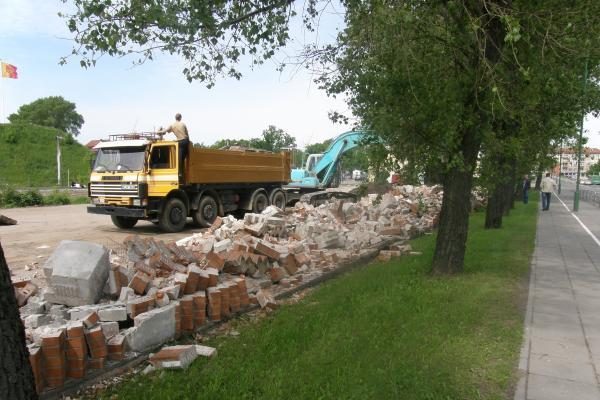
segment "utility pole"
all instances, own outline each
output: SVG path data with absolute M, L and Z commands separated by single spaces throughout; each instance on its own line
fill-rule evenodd
M 582 106 L 582 114 L 581 123 L 578 141 L 578 147 L 577 170 L 576 188 L 575 190 L 573 211 L 577 212 L 579 210 L 580 190 L 579 192 L 580 179 L 581 163 L 582 143 L 582 139 L 585 117 L 585 106 Z M 584 77 L 582 95 L 582 100 L 585 95 L 588 76 L 588 60 L 586 59 L 584 70 Z
M 56 154 L 57 160 L 57 184 L 60 188 L 61 184 L 61 157 L 60 142 L 58 142 L 62 139 L 60 136 L 56 136 L 57 152 L 56 150 L 57 156 Z
M 560 147 L 559 152 L 560 150 L 559 159 L 559 167 L 558 186 L 558 194 L 561 194 L 561 182 L 562 166 L 562 162 L 563 144 L 563 140 L 561 140 Z

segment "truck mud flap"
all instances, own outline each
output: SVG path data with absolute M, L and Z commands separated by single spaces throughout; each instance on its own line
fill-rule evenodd
M 95 214 L 110 215 L 126 217 L 139 218 L 145 218 L 146 214 L 144 209 L 135 209 L 123 207 L 109 206 L 87 206 L 87 212 L 90 213 Z
M 310 204 L 316 206 L 326 203 L 332 200 L 341 200 L 345 202 L 357 202 L 357 197 L 354 193 L 331 191 L 316 191 L 318 192 L 306 193 L 301 196 L 299 201 Z

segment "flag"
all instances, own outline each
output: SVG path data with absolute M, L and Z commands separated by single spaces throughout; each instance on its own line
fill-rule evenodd
M 0 63 L 1 67 L 1 74 L 3 78 L 7 78 L 18 79 L 17 67 L 13 65 L 5 63 L 1 62 L 3 63 Z

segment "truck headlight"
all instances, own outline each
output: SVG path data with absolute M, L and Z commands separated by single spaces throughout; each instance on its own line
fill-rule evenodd
M 135 190 L 137 189 L 136 185 L 127 184 L 123 184 L 122 186 L 121 184 L 121 189 L 124 190 Z
M 103 204 L 103 199 L 98 197 L 95 197 L 91 198 L 92 205 L 93 204 Z
M 132 202 L 134 206 L 141 206 L 141 199 L 133 199 L 133 202 Z

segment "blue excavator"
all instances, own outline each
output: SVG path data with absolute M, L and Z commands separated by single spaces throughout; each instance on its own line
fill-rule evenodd
M 355 130 L 344 133 L 333 139 L 327 150 L 322 154 L 312 154 L 308 155 L 304 168 L 294 169 L 291 172 L 291 182 L 284 189 L 287 195 L 288 203 L 300 200 L 313 204 L 317 204 L 332 198 L 355 199 L 354 195 L 349 193 L 332 191 L 326 189 L 339 186 L 340 180 L 339 162 L 344 154 L 350 150 L 360 145 L 362 140 L 367 136 L 367 131 Z

